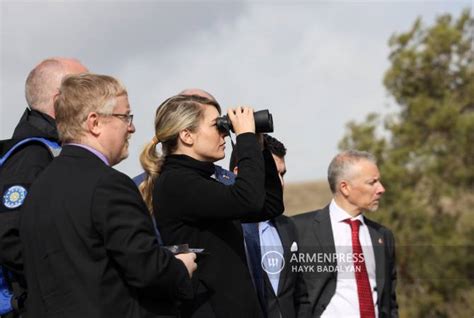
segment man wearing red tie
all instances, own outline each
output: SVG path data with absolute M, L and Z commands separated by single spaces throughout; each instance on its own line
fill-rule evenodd
M 311 303 L 313 317 L 360 317 L 364 318 L 383 317 L 398 317 L 398 308 L 395 291 L 396 281 L 394 238 L 391 231 L 365 217 L 364 212 L 377 210 L 379 201 L 385 190 L 380 180 L 380 175 L 374 156 L 366 152 L 352 150 L 339 153 L 331 162 L 328 169 L 328 182 L 334 197 L 329 205 L 320 210 L 300 215 L 294 218 L 299 234 L 300 247 L 299 260 L 308 265 L 299 268 L 304 274 L 304 279 Z

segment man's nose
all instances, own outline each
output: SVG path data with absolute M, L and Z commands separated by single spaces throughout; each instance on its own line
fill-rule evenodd
M 380 182 L 378 192 L 376 193 L 383 194 L 385 191 L 385 189 L 383 185 L 382 186 L 382 182 L 381 184 Z
M 134 133 L 136 130 L 134 123 L 133 122 L 130 126 L 129 124 L 129 129 L 127 130 L 131 133 Z

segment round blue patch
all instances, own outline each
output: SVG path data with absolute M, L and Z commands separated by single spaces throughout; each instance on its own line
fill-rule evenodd
M 18 207 L 22 205 L 25 199 L 27 194 L 27 190 L 24 187 L 17 185 L 13 186 L 12 186 L 6 190 L 3 196 L 3 202 L 4 206 L 10 209 L 13 209 Z

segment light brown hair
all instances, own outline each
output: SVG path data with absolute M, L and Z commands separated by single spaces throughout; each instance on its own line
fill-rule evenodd
M 146 174 L 144 181 L 139 186 L 140 191 L 151 213 L 153 213 L 153 207 L 152 196 L 154 184 L 161 171 L 162 166 L 166 156 L 175 152 L 177 148 L 179 134 L 182 130 L 187 129 L 193 132 L 197 129 L 203 117 L 204 111 L 203 105 L 210 105 L 215 107 L 221 113 L 220 105 L 216 102 L 200 96 L 192 95 L 176 95 L 164 101 L 157 109 L 154 123 L 155 131 L 155 135 L 150 143 L 146 145 L 140 156 L 140 162 Z M 160 142 L 162 146 L 162 155 L 159 154 L 156 147 Z
M 72 75 L 65 77 L 62 83 L 57 97 L 54 104 L 56 116 L 56 122 L 61 142 L 68 142 L 79 141 L 85 130 L 84 123 L 89 113 L 94 112 L 105 114 L 111 114 L 116 104 L 116 98 L 127 94 L 126 89 L 120 81 L 110 76 L 87 73 L 76 75 Z

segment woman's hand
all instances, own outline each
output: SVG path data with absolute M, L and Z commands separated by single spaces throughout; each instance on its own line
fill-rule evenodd
M 196 254 L 194 253 L 186 253 L 182 254 L 179 254 L 175 255 L 176 258 L 182 261 L 188 271 L 189 277 L 192 278 L 192 276 L 193 272 L 197 269 L 197 265 L 195 262 L 196 258 Z
M 242 107 L 238 107 L 232 110 L 232 108 L 228 110 L 228 116 L 232 124 L 233 129 L 236 135 L 249 132 L 255 133 L 255 122 L 253 113 L 253 109 L 250 107 Z

